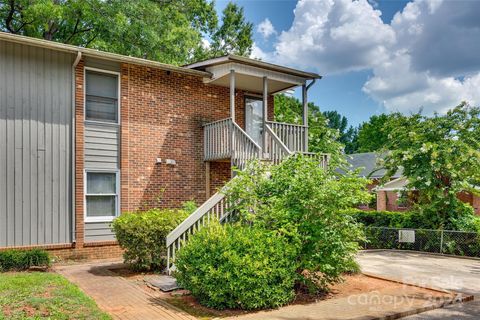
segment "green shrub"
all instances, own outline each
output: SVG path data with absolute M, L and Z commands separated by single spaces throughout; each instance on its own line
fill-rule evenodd
M 293 156 L 274 166 L 253 162 L 237 175 L 228 185 L 227 196 L 236 200 L 232 206 L 238 214 L 240 221 L 281 234 L 298 250 L 296 258 L 298 275 L 297 279 L 313 291 L 328 291 L 330 285 L 340 281 L 343 273 L 355 270 L 355 255 L 359 248 L 358 240 L 363 238 L 362 232 L 350 216 L 338 214 L 340 210 L 347 209 L 371 199 L 366 187 L 368 180 L 358 177 L 356 173 L 348 172 L 339 176 L 334 167 L 326 170 L 320 167 L 315 159 L 299 156 Z
M 165 243 L 167 235 L 190 214 L 183 210 L 161 209 L 152 209 L 147 211 L 141 212 L 125 213 L 113 221 L 112 226 L 120 246 L 125 249 L 124 256 L 124 261 L 136 270 L 162 270 L 166 265 L 166 247 Z
M 437 215 L 433 209 L 425 206 L 414 206 L 410 211 L 406 212 L 376 211 L 366 211 L 358 209 L 354 209 L 342 210 L 341 212 L 354 218 L 355 221 L 365 226 L 370 227 L 408 228 L 421 229 L 437 229 L 452 230 L 472 232 L 480 232 L 480 217 L 475 215 L 471 206 L 461 202 L 456 205 L 456 211 L 449 216 L 445 225 L 441 225 Z
M 295 258 L 296 254 L 295 250 L 285 239 L 265 230 L 253 227 L 238 225 L 228 225 L 222 226 L 216 223 L 201 230 L 193 236 L 187 245 L 180 250 L 175 261 L 177 270 L 174 275 L 182 286 L 191 291 L 201 304 L 218 309 L 230 308 L 253 309 L 277 307 L 286 304 L 294 298 L 294 288 L 296 264 Z
M 369 227 L 381 227 L 402 228 L 406 228 L 412 226 L 412 213 L 408 212 L 375 211 L 366 211 L 358 209 L 350 209 L 344 210 L 341 213 L 349 215 L 354 218 L 356 222 Z
M 15 270 L 19 271 L 22 270 L 26 270 L 32 267 L 46 267 L 50 266 L 50 258 L 48 253 L 44 250 L 37 249 L 25 250 L 18 250 L 12 249 L 10 250 L 0 251 L 0 271 L 4 271 Z

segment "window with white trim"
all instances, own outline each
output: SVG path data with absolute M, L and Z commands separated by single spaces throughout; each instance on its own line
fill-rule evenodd
M 100 72 L 88 69 L 85 69 L 85 76 L 86 87 L 85 92 L 85 120 L 113 123 L 118 123 L 118 91 L 119 93 L 118 87 L 119 79 L 118 74 Z
M 118 172 L 86 171 L 85 213 L 86 221 L 110 221 L 118 215 L 118 191 L 119 189 Z

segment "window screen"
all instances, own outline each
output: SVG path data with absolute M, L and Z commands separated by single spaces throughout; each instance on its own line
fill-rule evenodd
M 118 76 L 111 74 L 95 72 L 87 69 L 86 74 L 86 95 L 85 99 L 86 107 L 86 120 L 90 120 L 97 121 L 117 123 L 118 121 Z
M 117 190 L 117 173 L 93 172 L 87 172 L 86 181 L 87 186 L 86 191 L 86 217 L 104 217 L 109 218 L 117 216 L 117 199 L 118 195 Z

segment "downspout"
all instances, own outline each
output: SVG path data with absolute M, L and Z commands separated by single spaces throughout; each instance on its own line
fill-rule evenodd
M 309 140 L 308 135 L 308 100 L 307 95 L 310 88 L 316 81 L 315 77 L 308 85 L 303 85 L 302 95 L 303 105 L 303 124 L 305 128 L 304 146 L 305 152 L 308 152 L 308 144 Z
M 76 142 L 76 123 L 75 119 L 76 109 L 76 68 L 82 57 L 82 52 L 78 51 L 76 58 L 73 63 L 72 68 L 72 106 L 71 123 L 72 127 L 71 132 L 71 166 L 72 186 L 71 190 L 72 212 L 72 226 L 71 230 L 72 234 L 72 243 L 76 243 L 76 211 L 75 213 L 76 206 L 75 199 L 76 201 L 75 194 L 76 189 L 75 180 L 76 168 L 75 164 L 76 160 L 75 158 L 76 154 L 75 152 Z

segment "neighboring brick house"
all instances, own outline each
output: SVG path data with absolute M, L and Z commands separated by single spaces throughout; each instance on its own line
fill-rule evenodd
M 369 190 L 376 193 L 376 206 L 373 207 L 366 205 L 359 207 L 364 210 L 393 211 L 406 211 L 412 204 L 399 199 L 402 191 L 406 190 L 407 180 L 399 170 L 387 183 L 380 184 L 380 180 L 384 177 L 386 171 L 378 166 L 378 159 L 383 155 L 372 152 L 368 153 L 362 153 L 352 154 L 347 157 L 349 163 L 352 169 L 361 168 L 360 176 L 368 177 L 373 182 L 368 186 Z M 480 214 L 480 197 L 469 192 L 461 192 L 457 197 L 465 203 L 469 203 L 473 207 L 476 214 Z
M 35 247 L 48 248 L 57 256 L 95 258 L 117 256 L 122 253 L 108 224 L 121 213 L 155 207 L 179 207 L 183 201 L 194 200 L 201 205 L 232 177 L 232 165 L 242 168 L 247 160 L 257 157 L 274 161 L 294 152 L 305 152 L 308 147 L 308 126 L 273 123 L 273 95 L 298 86 L 303 88 L 304 112 L 307 105 L 307 90 L 319 75 L 236 56 L 227 56 L 181 67 L 0 32 L 0 249 Z

